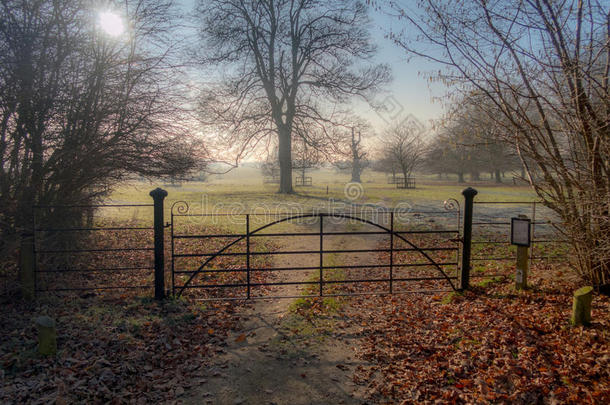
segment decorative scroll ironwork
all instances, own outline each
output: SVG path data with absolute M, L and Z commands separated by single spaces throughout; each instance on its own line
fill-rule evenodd
M 443 206 L 446 211 L 453 212 L 460 212 L 460 202 L 453 198 L 449 198 L 451 199 L 448 199 L 443 202 Z
M 186 201 L 178 200 L 180 201 L 175 201 L 172 205 L 170 211 L 172 215 L 184 215 L 188 213 L 189 211 L 189 205 Z

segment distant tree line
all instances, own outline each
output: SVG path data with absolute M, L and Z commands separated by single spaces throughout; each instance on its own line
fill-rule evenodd
M 444 174 L 455 174 L 458 178 L 458 182 L 463 183 L 467 174 L 471 181 L 477 181 L 481 179 L 482 173 L 487 173 L 498 183 L 502 183 L 504 173 L 518 171 L 523 176 L 522 170 L 523 166 L 518 157 L 515 147 L 509 143 L 505 142 L 504 129 L 484 115 L 477 111 L 475 104 L 470 104 L 468 99 L 458 102 L 446 119 L 442 120 L 434 137 L 427 146 L 423 162 L 423 169 L 440 176 Z
M 416 172 L 437 174 L 440 178 L 444 175 L 456 175 L 459 183 L 464 183 L 467 175 L 471 181 L 481 180 L 484 172 L 497 183 L 502 183 L 504 174 L 508 172 L 513 173 L 517 171 L 522 175 L 522 165 L 513 146 L 505 142 L 501 135 L 502 129 L 475 111 L 473 106 L 462 100 L 447 116 L 439 122 L 432 135 L 428 135 L 426 129 L 419 124 L 408 120 L 392 124 L 382 134 L 379 141 L 377 158 L 372 166 L 377 170 L 388 174 L 393 182 L 414 177 Z

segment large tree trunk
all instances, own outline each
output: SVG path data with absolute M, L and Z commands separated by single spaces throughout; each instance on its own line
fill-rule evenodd
M 407 188 L 408 188 L 409 182 L 409 177 L 410 173 L 405 169 L 402 170 L 404 181 L 404 187 Z
M 498 183 L 502 183 L 501 174 L 500 170 L 495 170 L 495 182 Z
M 354 165 L 352 169 L 351 183 L 352 182 L 361 183 L 360 170 L 360 168 L 355 165 Z
M 289 194 L 293 192 L 292 181 L 292 167 L 291 144 L 291 136 L 290 131 L 286 128 L 279 128 L 279 146 L 278 155 L 280 171 L 280 184 L 279 193 Z
M 361 160 L 362 155 L 360 150 L 361 134 L 362 133 L 358 132 L 358 138 L 356 138 L 355 131 L 352 126 L 351 133 L 351 141 L 352 163 L 352 169 L 351 182 L 361 183 L 361 179 L 360 176 L 362 171 Z
M 351 181 L 352 182 L 361 183 L 361 168 L 360 161 L 358 158 L 354 158 L 352 166 Z

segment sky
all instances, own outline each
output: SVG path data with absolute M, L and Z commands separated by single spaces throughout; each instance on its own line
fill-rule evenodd
M 423 123 L 428 125 L 428 121 L 439 118 L 442 114 L 443 110 L 439 101 L 433 102 L 433 98 L 442 97 L 446 90 L 443 84 L 437 83 L 430 83 L 426 78 L 426 73 L 434 72 L 439 70 L 439 66 L 433 63 L 417 57 L 408 60 L 406 52 L 384 36 L 391 30 L 399 31 L 401 27 L 399 22 L 381 12 L 372 10 L 370 14 L 372 21 L 372 28 L 371 32 L 373 39 L 379 48 L 377 60 L 380 63 L 385 63 L 390 66 L 393 76 L 393 81 L 389 87 L 389 102 L 396 102 L 398 106 L 396 113 L 389 116 L 380 116 L 369 108 L 368 115 L 373 125 L 381 127 L 395 115 L 406 115 L 410 114 Z M 379 95 L 380 99 L 385 100 L 388 95 Z
M 387 91 L 374 98 L 377 103 L 381 102 L 388 107 L 386 113 L 378 113 L 365 102 L 357 102 L 354 107 L 356 113 L 369 120 L 376 132 L 380 133 L 391 122 L 409 117 L 414 117 L 424 125 L 430 127 L 430 121 L 441 117 L 443 109 L 439 101 L 433 101 L 433 98 L 442 97 L 445 92 L 445 87 L 439 83 L 429 83 L 424 74 L 439 70 L 439 66 L 419 58 L 413 58 L 407 62 L 407 56 L 405 52 L 385 37 L 391 29 L 400 30 L 400 23 L 393 18 L 379 11 L 371 10 L 370 15 L 372 21 L 371 28 L 372 39 L 378 45 L 378 54 L 376 62 L 388 64 L 392 70 L 393 82 L 387 86 Z M 194 7 L 196 0 L 177 0 L 188 15 Z

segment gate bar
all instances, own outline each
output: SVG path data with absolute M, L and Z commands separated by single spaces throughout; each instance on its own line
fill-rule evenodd
M 250 270 L 251 272 L 250 263 L 250 225 L 249 227 L 250 220 L 250 216 L 248 213 L 246 216 L 246 257 L 247 279 L 247 298 L 250 299 L 251 288 L 250 277 Z
M 254 251 L 249 254 L 254 255 L 273 255 L 296 254 L 313 254 L 318 253 L 318 250 L 298 250 L 296 251 Z M 243 256 L 244 252 L 217 253 L 207 252 L 205 253 L 196 253 L 176 254 L 175 257 L 196 257 L 215 256 L 219 257 L 224 256 Z M 427 247 L 425 248 L 394 248 L 393 252 L 410 252 L 433 251 L 452 251 L 459 249 L 456 247 L 449 247 L 445 248 L 441 247 Z M 351 253 L 390 252 L 390 249 L 346 249 L 328 250 L 322 252 L 324 253 Z
M 394 233 L 394 212 L 391 212 L 390 219 L 390 262 L 389 267 L 390 265 L 389 272 L 390 279 L 389 284 L 389 291 L 391 295 L 393 291 L 393 259 L 394 237 L 393 239 Z
M 245 237 L 245 234 L 199 234 L 189 235 L 181 234 L 173 236 L 176 239 L 195 239 L 218 238 L 222 238 Z M 318 236 L 320 232 L 304 232 L 300 233 L 256 233 L 249 236 L 253 237 L 270 237 L 293 236 Z M 333 235 L 337 236 L 344 235 L 384 235 L 388 233 L 387 231 L 357 231 L 351 232 L 347 231 L 345 232 L 326 232 L 325 235 Z M 454 233 L 459 232 L 459 229 L 448 229 L 429 231 L 395 231 L 395 234 L 399 235 L 412 234 L 433 234 Z M 507 222 L 504 224 L 508 225 L 511 223 Z
M 324 269 L 323 260 L 324 251 L 323 248 L 323 217 L 320 213 L 319 218 L 319 223 L 320 245 L 320 249 L 319 272 L 319 296 L 321 297 L 323 294 L 323 267 Z
M 251 268 L 251 271 L 260 272 L 287 271 L 314 270 L 319 269 L 319 266 L 309 266 L 307 267 L 277 267 Z M 324 269 L 349 269 L 372 268 L 389 268 L 389 264 L 371 264 L 367 265 L 347 265 L 323 266 Z M 440 266 L 457 266 L 458 262 L 438 262 L 434 264 L 428 263 L 394 263 L 393 268 L 402 267 L 424 267 L 437 265 Z M 217 269 L 200 270 L 202 274 L 208 273 L 247 272 L 247 269 L 243 268 L 234 268 L 222 269 Z M 191 274 L 196 272 L 196 270 L 176 270 L 176 274 Z
M 251 286 L 256 287 L 274 286 L 295 285 L 314 285 L 319 283 L 316 281 L 292 281 L 288 282 L 267 282 L 251 283 Z M 211 284 L 189 285 L 184 288 L 194 289 L 196 288 L 207 289 L 222 289 L 242 287 L 246 287 L 247 283 L 222 284 Z M 381 278 L 379 279 L 359 279 L 337 280 L 333 280 L 325 281 L 326 284 L 338 284 L 361 283 L 365 282 L 370 283 L 386 283 L 390 280 L 387 278 Z M 415 277 L 397 278 L 393 281 L 418 281 L 441 280 L 446 280 L 447 278 L 438 276 L 440 277 Z M 454 280 L 458 278 L 457 276 L 452 276 L 448 279 Z M 273 299 L 273 296 L 268 297 Z

